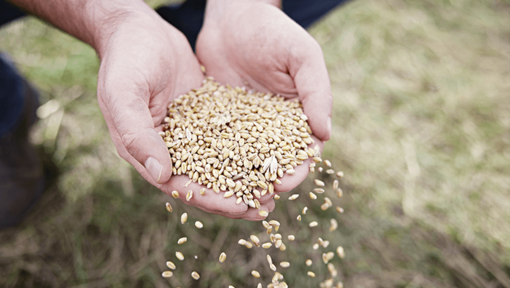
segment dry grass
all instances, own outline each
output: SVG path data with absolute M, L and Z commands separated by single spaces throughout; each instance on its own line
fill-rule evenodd
M 341 168 L 346 175 L 340 186 L 345 191 L 341 204 L 346 212 L 339 217 L 335 209 L 321 210 L 317 201 L 301 196 L 289 205 L 280 204 L 270 218 L 277 218 L 284 228 L 294 224 L 296 241 L 288 243 L 287 251 L 273 256 L 273 263 L 292 262 L 284 275 L 290 287 L 314 287 L 327 272 L 319 253 L 312 253 L 312 240 L 320 237 L 331 242 L 332 251 L 339 245 L 345 248 L 346 258 L 333 260 L 346 287 L 510 287 L 510 177 L 510 80 L 510 4 L 506 1 L 454 0 L 450 1 L 360 0 L 351 3 L 333 13 L 310 30 L 323 47 L 335 95 L 333 139 L 327 144 L 324 159 L 331 159 L 335 169 Z M 26 76 L 41 89 L 43 103 L 56 99 L 45 107 L 47 116 L 37 124 L 34 138 L 62 173 L 33 213 L 20 227 L 0 232 L 0 287 L 164 287 L 180 285 L 184 287 L 255 287 L 258 282 L 248 274 L 256 268 L 265 280 L 271 274 L 262 248 L 249 250 L 235 243 L 240 238 L 247 239 L 254 229 L 263 230 L 260 224 L 214 217 L 182 204 L 152 188 L 116 155 L 94 96 L 98 63 L 91 49 L 34 19 L 29 19 L 0 30 L 0 47 L 10 53 Z M 331 233 L 307 228 L 309 221 L 316 221 L 328 230 L 332 216 L 338 219 L 338 229 Z M 179 266 L 170 280 L 161 278 L 167 258 Z M 188 242 L 179 247 L 187 260 L 182 262 L 175 259 L 177 238 L 188 236 Z M 312 190 L 311 179 L 293 193 L 304 193 Z M 294 220 L 305 205 L 309 208 L 301 223 Z M 178 218 L 183 212 L 189 213 L 189 221 L 183 226 Z M 170 215 L 164 208 L 166 201 L 171 203 L 175 210 Z M 221 251 L 229 255 L 224 264 L 218 262 Z M 194 269 L 200 273 L 200 281 L 193 280 L 190 275 Z M 198 231 L 193 224 L 197 220 L 203 221 L 204 228 Z M 307 258 L 314 260 L 313 269 L 304 265 Z M 312 278 L 305 275 L 311 269 L 317 276 Z M 304 253 L 296 247 L 308 247 Z

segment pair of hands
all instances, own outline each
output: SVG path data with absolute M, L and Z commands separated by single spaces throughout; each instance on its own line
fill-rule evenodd
M 289 98 L 298 97 L 302 102 L 315 138 L 315 143 L 322 148 L 323 142 L 331 137 L 331 107 L 332 101 L 329 79 L 320 46 L 307 32 L 273 5 L 259 1 L 236 0 L 232 1 L 221 1 L 209 0 L 204 25 L 197 40 L 196 57 L 183 34 L 162 19 L 153 11 L 146 11 L 118 22 L 115 31 L 108 35 L 98 50 L 101 61 L 98 82 L 98 99 L 112 138 L 120 156 L 132 164 L 146 180 L 169 195 L 174 190 L 178 191 L 182 200 L 203 210 L 231 218 L 241 218 L 249 220 L 261 220 L 258 210 L 249 208 L 245 203 L 235 204 L 235 197 L 226 199 L 210 190 L 203 196 L 196 194 L 189 203 L 184 200 L 188 189 L 198 192 L 202 187 L 192 182 L 187 188 L 183 185 L 189 180 L 187 176 L 171 176 L 172 164 L 166 145 L 157 132 L 162 130 L 161 124 L 167 113 L 167 106 L 173 99 L 201 85 L 204 77 L 199 63 L 204 65 L 208 74 L 214 77 L 218 82 L 235 86 L 246 86 L 259 91 L 278 93 Z M 303 181 L 308 173 L 307 162 L 296 168 L 296 173 L 282 178 L 282 184 L 274 186 L 277 192 L 289 191 Z M 260 200 L 262 210 L 272 211 L 275 205 L 271 195 L 266 195 Z

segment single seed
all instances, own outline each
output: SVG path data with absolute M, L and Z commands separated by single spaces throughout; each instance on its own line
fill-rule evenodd
M 234 286 L 230 285 L 229 284 L 228 288 L 236 288 Z
M 314 276 L 315 278 L 315 273 L 311 271 L 309 271 L 308 270 L 307 275 L 313 278 Z
M 222 252 L 219 257 L 219 262 L 223 263 L 226 259 L 226 255 L 227 257 L 226 253 Z
M 228 198 L 234 195 L 234 191 L 229 191 L 225 193 L 224 194 L 224 198 Z
M 245 245 L 246 248 L 250 249 L 254 246 L 253 245 L 252 243 L 247 241 Z
M 288 240 L 290 241 L 294 241 L 295 240 L 295 236 L 293 235 L 288 235 Z
M 318 169 L 318 172 L 321 172 L 319 173 L 323 172 L 323 167 L 318 167 L 317 171 Z
M 202 188 L 199 193 L 201 195 L 205 195 L 206 189 L 207 188 Z
M 324 160 L 324 164 L 328 167 L 332 167 L 332 165 L 330 161 L 328 160 Z
M 254 276 L 256 278 L 260 278 L 260 273 L 258 271 L 254 270 L 251 272 L 252 276 Z
M 181 222 L 182 224 L 186 223 L 187 219 L 188 219 L 188 215 L 187 213 L 183 213 L 181 216 Z
M 322 186 L 321 187 L 325 186 L 325 183 L 323 181 L 316 179 L 314 179 L 314 183 L 318 186 Z
M 260 216 L 263 217 L 267 217 L 268 216 L 268 212 L 264 210 L 260 210 L 259 213 Z
M 174 270 L 176 269 L 176 265 L 172 262 L 171 261 L 167 261 L 166 264 L 166 266 L 170 269 Z
M 270 265 L 269 264 L 271 270 L 275 272 L 276 272 L 277 268 L 272 262 Z
M 181 252 L 177 251 L 175 254 L 177 258 L 181 261 L 185 260 L 184 259 L 184 256 Z
M 306 214 L 306 213 L 308 209 L 306 206 L 302 209 L 302 213 L 303 215 Z
M 284 262 L 280 262 L 280 266 L 284 268 L 286 268 L 290 267 L 290 263 L 286 261 L 282 261 Z
M 337 205 L 336 209 L 338 213 L 344 213 L 344 209 L 338 206 Z
M 314 227 L 318 226 L 318 222 L 317 221 L 313 221 L 309 223 L 309 227 Z
M 253 243 L 258 247 L 260 246 L 260 241 L 258 237 L 254 235 L 251 235 L 250 238 Z
M 301 215 L 298 215 L 297 218 L 298 221 L 301 221 Z
M 280 198 L 280 197 L 277 193 L 276 196 L 275 194 L 273 198 L 276 200 L 279 200 Z
M 317 250 L 319 248 L 319 244 L 317 243 L 316 243 L 312 245 L 313 250 Z
M 200 278 L 199 272 L 198 274 L 196 271 L 193 271 L 191 274 L 192 278 L 195 280 L 199 280 Z
M 319 163 L 323 161 L 322 160 L 320 157 L 314 157 L 312 158 L 315 163 Z
M 248 242 L 244 239 L 240 239 L 238 242 L 238 244 L 243 245 L 244 245 Z
M 194 191 L 190 190 L 187 192 L 186 201 L 190 202 L 189 201 L 192 199 L 193 195 L 193 192 Z
M 330 219 L 331 227 L 330 225 L 329 231 L 331 232 L 337 229 L 338 227 L 338 221 L 337 223 L 336 219 L 332 219 L 334 218 Z
M 263 288 L 262 284 L 260 283 L 258 283 L 257 288 Z
M 338 180 L 335 179 L 333 182 L 332 186 L 334 191 L 335 190 L 338 188 L 339 184 Z
M 334 257 L 334 252 L 330 252 L 332 251 L 326 253 L 326 258 L 327 256 L 328 261 L 333 259 Z
M 343 196 L 343 192 L 341 188 L 339 188 L 336 190 L 336 194 L 338 197 L 342 197 Z
M 327 210 L 330 206 L 328 203 L 324 203 L 321 205 L 321 209 L 324 211 Z
M 312 193 L 314 192 L 309 192 L 309 196 L 312 200 L 316 200 L 317 198 L 316 194 Z
M 296 171 L 294 169 L 290 169 L 285 172 L 290 175 L 294 175 Z
M 288 199 L 289 200 L 292 200 L 290 201 L 297 199 L 299 196 L 299 194 L 295 194 L 291 195 Z
M 203 228 L 203 226 L 202 222 L 198 221 L 196 221 L 195 224 L 196 228 L 201 229 Z
M 307 266 L 311 266 L 313 263 L 311 259 L 307 259 L 305 263 Z
M 338 246 L 336 251 L 339 257 L 342 259 L 345 257 L 345 254 L 344 250 L 342 246 Z
M 177 199 L 178 197 L 179 199 L 179 193 L 176 191 L 172 191 L 172 196 Z
M 320 194 L 324 193 L 326 191 L 322 188 L 315 188 L 314 187 L 313 192 Z
M 264 243 L 262 245 L 263 248 L 268 249 L 272 246 L 272 243 L 268 242 Z
M 173 272 L 171 271 L 165 271 L 162 273 L 162 277 L 167 278 L 169 278 L 173 276 Z
M 336 173 L 337 177 L 339 178 L 343 178 L 344 176 L 344 172 L 342 171 L 340 171 Z
M 187 237 L 183 237 L 179 239 L 178 242 L 179 246 L 181 244 L 185 244 L 183 243 L 187 242 Z
M 166 202 L 166 208 L 168 212 L 172 212 L 173 210 L 173 209 L 170 203 L 168 202 Z

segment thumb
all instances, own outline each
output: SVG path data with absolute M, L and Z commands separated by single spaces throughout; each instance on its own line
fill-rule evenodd
M 155 129 L 154 123 L 148 107 L 148 103 L 143 99 L 150 99 L 149 91 L 141 88 L 130 89 L 126 85 L 121 88 L 117 87 L 108 87 L 105 85 L 102 87 L 98 87 L 98 93 L 99 103 L 115 145 L 120 156 L 133 165 L 146 180 L 154 184 L 159 183 L 159 184 L 168 182 L 172 173 L 172 165 L 169 153 L 165 143 Z M 147 91 L 142 93 L 147 95 L 136 95 L 131 91 Z
M 303 45 L 296 49 L 295 53 L 291 53 L 289 66 L 289 71 L 295 83 L 299 97 L 303 105 L 304 113 L 309 117 L 308 122 L 313 132 L 313 134 L 323 141 L 329 140 L 331 136 L 332 126 L 331 122 L 332 104 L 332 99 L 331 86 L 322 51 L 319 44 L 309 35 L 310 40 L 308 45 Z

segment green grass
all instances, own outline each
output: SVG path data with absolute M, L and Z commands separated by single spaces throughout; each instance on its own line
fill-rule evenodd
M 320 255 L 311 250 L 312 239 L 322 236 L 332 242 L 331 247 L 344 246 L 347 258 L 333 260 L 346 287 L 510 287 L 510 86 L 510 4 L 506 1 L 465 1 L 358 0 L 336 10 L 310 30 L 323 48 L 335 96 L 333 138 L 326 146 L 324 155 L 346 174 L 342 184 L 345 195 L 340 201 L 346 212 L 340 216 L 332 211 L 323 212 L 302 196 L 297 208 L 281 202 L 271 217 L 279 219 L 302 240 L 276 256 L 276 260 L 289 260 L 292 264 L 285 276 L 290 287 L 316 287 L 327 275 L 324 265 L 320 265 Z M 20 227 L 0 232 L 0 287 L 210 287 L 256 287 L 256 282 L 247 273 L 256 267 L 266 267 L 262 253 L 242 249 L 235 244 L 240 237 L 246 238 L 259 224 L 213 217 L 196 209 L 172 201 L 175 211 L 168 215 L 163 204 L 171 198 L 151 187 L 131 167 L 118 157 L 95 99 L 96 80 L 99 63 L 92 49 L 35 19 L 25 19 L 0 30 L 1 48 L 9 53 L 27 78 L 40 89 L 42 103 L 57 100 L 60 108 L 39 122 L 34 132 L 34 140 L 59 169 L 60 175 L 33 213 Z M 184 234 L 188 234 L 188 245 L 179 248 L 188 257 L 175 279 L 168 281 L 160 278 L 166 259 L 174 259 L 175 243 Z M 312 208 L 308 216 L 326 225 L 331 217 L 338 217 L 339 230 L 320 234 L 302 228 L 307 223 L 296 223 L 295 216 L 305 204 Z M 186 210 L 191 220 L 200 219 L 206 227 L 198 232 L 192 225 L 180 225 L 177 219 Z M 321 276 L 313 281 L 304 275 L 307 270 L 303 260 L 314 257 L 314 270 Z M 193 268 L 202 273 L 202 279 L 197 283 L 188 276 Z M 227 251 L 227 262 L 221 265 L 216 260 L 221 251 Z M 297 191 L 308 192 L 311 184 L 307 180 Z M 265 277 L 271 272 L 258 268 Z M 53 111 L 48 103 L 46 112 Z

